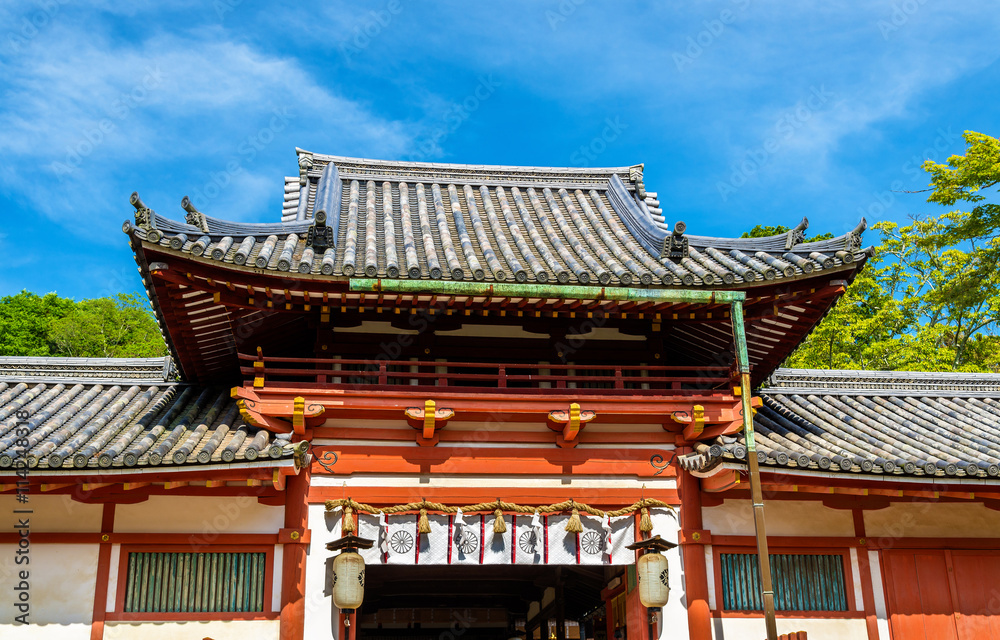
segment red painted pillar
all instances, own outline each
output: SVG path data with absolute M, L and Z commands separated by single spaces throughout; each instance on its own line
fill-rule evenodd
M 305 592 L 305 573 L 307 554 L 307 546 L 299 537 L 300 543 L 284 543 L 281 588 L 280 640 L 304 640 Z M 295 529 L 304 530 L 308 528 L 308 512 L 306 500 L 310 473 L 308 468 L 304 468 L 298 474 L 288 476 L 286 480 L 285 497 L 285 514 L 284 525 L 286 529 Z
M 684 563 L 685 593 L 687 601 L 689 636 L 691 640 L 712 640 L 711 614 L 708 603 L 708 579 L 705 561 L 704 545 L 686 543 L 681 546 Z M 681 528 L 685 531 L 701 530 L 703 528 L 700 491 L 698 480 L 688 472 L 681 470 L 678 477 L 679 487 Z M 678 449 L 678 455 L 689 451 Z
M 864 611 L 866 616 L 866 624 L 869 640 L 879 640 L 879 633 L 875 605 L 872 569 L 868 552 L 867 546 L 861 545 L 857 549 L 860 576 L 856 578 L 861 581 Z M 852 514 L 854 520 L 855 536 L 861 541 L 865 540 L 866 535 L 863 512 L 861 509 L 853 509 Z
M 101 532 L 102 530 L 102 541 L 99 547 L 99 551 L 93 615 L 90 640 L 102 640 L 104 635 L 104 629 L 106 614 L 107 597 L 109 588 L 112 543 L 105 541 L 104 536 L 109 536 L 113 531 L 115 512 L 115 503 L 104 503 L 103 508 Z

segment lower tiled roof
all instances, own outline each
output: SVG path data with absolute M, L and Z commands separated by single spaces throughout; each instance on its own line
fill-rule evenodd
M 764 402 L 754 421 L 758 460 L 762 466 L 854 474 L 897 476 L 996 478 L 1000 475 L 1000 375 L 890 372 L 825 371 L 779 369 L 772 377 L 772 386 L 758 392 Z M 698 445 L 695 452 L 681 457 L 682 468 L 704 471 L 726 461 L 737 462 L 746 459 L 745 438 L 741 436 Z
M 78 470 L 112 468 L 158 468 L 255 461 L 266 467 L 277 459 L 291 459 L 296 446 L 287 438 L 245 424 L 227 388 L 203 387 L 172 381 L 173 370 L 160 359 L 160 375 L 138 377 L 126 360 L 76 361 L 84 375 L 74 379 L 66 363 L 51 362 L 54 378 L 33 378 L 16 364 L 25 359 L 0 358 L 0 472 L 13 472 L 19 457 L 26 457 L 29 467 L 38 470 Z M 46 366 L 36 358 L 27 367 Z M 29 434 L 20 436 L 17 428 L 26 426 Z

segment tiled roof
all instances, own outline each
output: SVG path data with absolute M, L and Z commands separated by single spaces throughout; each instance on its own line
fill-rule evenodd
M 134 382 L 145 384 L 169 384 L 176 379 L 176 368 L 169 357 L 149 358 L 80 358 L 58 357 L 0 357 L 0 379 L 9 382 L 30 382 L 43 379 L 47 382 L 76 381 L 85 379 L 93 383 L 113 381 L 120 383 Z
M 159 468 L 258 461 L 261 466 L 267 466 L 275 459 L 292 459 L 294 446 L 288 439 L 245 424 L 227 388 L 200 387 L 176 382 L 169 359 L 0 358 L 0 473 L 13 473 L 14 459 L 23 452 L 32 468 L 40 470 L 78 470 L 110 468 Z M 18 449 L 16 429 L 26 421 L 29 429 L 27 450 Z M 19 419 L 18 412 L 27 412 L 25 421 Z
M 791 232 L 767 238 L 729 239 L 686 234 L 683 222 L 668 227 L 656 193 L 645 191 L 641 166 L 596 169 L 427 164 L 323 156 L 299 150 L 300 177 L 285 179 L 282 223 L 255 224 L 226 222 L 198 212 L 185 198 L 186 222 L 180 223 L 155 213 L 135 197 L 136 224 L 125 223 L 125 231 L 155 245 L 231 266 L 333 278 L 355 277 L 636 286 L 738 288 L 837 272 L 851 273 L 865 257 L 860 238 L 865 222 L 852 232 L 834 239 L 804 244 L 805 220 Z
M 755 415 L 755 436 L 761 466 L 856 474 L 875 474 L 888 476 L 963 477 L 995 478 L 1000 476 L 1000 375 L 980 374 L 803 370 L 779 369 L 771 377 L 771 385 L 759 391 L 765 405 Z M 721 462 L 745 460 L 747 453 L 743 436 L 698 445 L 695 452 L 681 457 L 681 466 L 695 470 L 707 470 Z

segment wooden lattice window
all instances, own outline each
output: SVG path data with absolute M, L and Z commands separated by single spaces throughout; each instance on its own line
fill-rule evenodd
M 214 552 L 204 553 L 182 552 L 129 552 L 125 577 L 124 612 L 184 613 L 193 612 L 264 612 L 267 554 L 263 552 Z
M 776 611 L 848 611 L 844 562 L 844 557 L 839 554 L 826 555 L 814 554 L 771 554 L 770 561 Z M 720 557 L 723 609 L 729 611 L 763 610 L 762 604 L 758 558 L 754 553 L 721 553 Z

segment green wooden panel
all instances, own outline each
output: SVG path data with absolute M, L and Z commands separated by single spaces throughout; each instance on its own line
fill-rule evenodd
M 266 554 L 262 552 L 248 553 L 162 553 L 132 552 L 128 556 L 124 606 L 126 612 L 262 612 L 266 561 Z
M 847 601 L 843 555 L 796 554 L 773 554 L 769 557 L 775 594 L 775 606 L 777 611 L 847 611 Z M 763 610 L 757 554 L 742 554 L 721 554 L 723 609 L 730 611 Z

